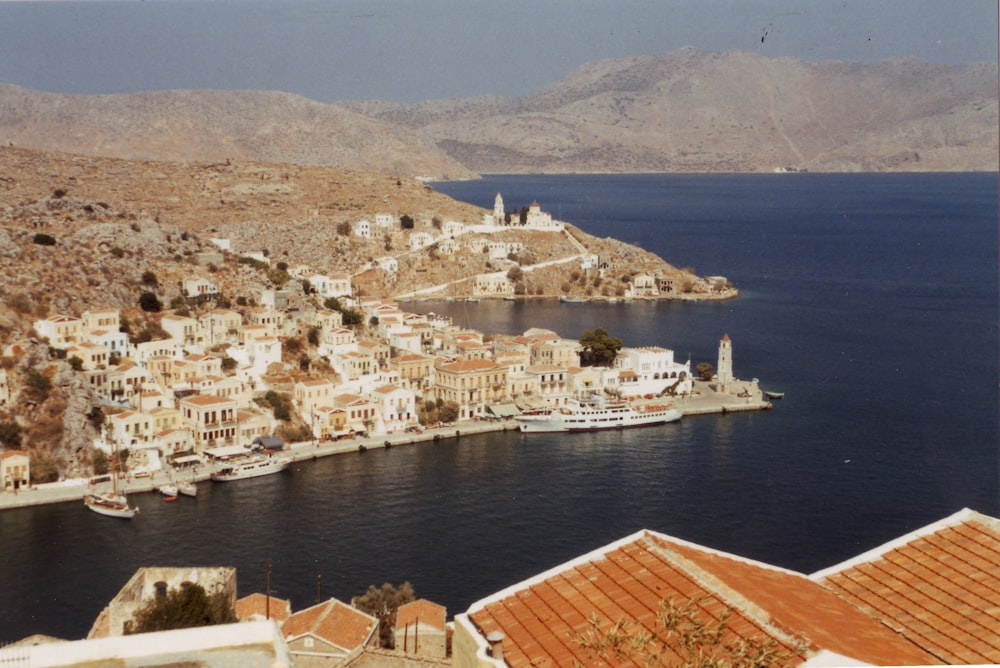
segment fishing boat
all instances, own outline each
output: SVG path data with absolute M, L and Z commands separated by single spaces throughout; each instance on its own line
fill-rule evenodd
M 286 469 L 292 461 L 288 457 L 268 457 L 255 455 L 241 459 L 228 462 L 217 471 L 211 475 L 211 480 L 220 482 L 240 480 L 277 473 Z
M 187 496 L 193 497 L 197 497 L 197 485 L 192 482 L 182 482 L 177 484 L 177 488 L 180 494 Z
M 83 501 L 87 508 L 99 514 L 111 517 L 126 519 L 132 519 L 139 511 L 138 507 L 129 506 L 126 495 L 118 491 L 118 475 L 116 469 L 116 463 L 118 459 L 117 450 L 112 439 L 111 473 L 112 493 L 98 493 L 85 495 Z
M 766 391 L 765 390 L 765 394 L 767 398 L 774 400 L 782 399 L 784 396 L 784 392 Z
M 515 418 L 518 422 L 520 431 L 527 433 L 593 431 L 601 430 L 630 428 L 668 423 L 680 420 L 683 414 L 669 402 L 647 403 L 635 403 L 623 400 L 610 400 L 598 395 L 567 400 L 566 405 L 523 413 Z

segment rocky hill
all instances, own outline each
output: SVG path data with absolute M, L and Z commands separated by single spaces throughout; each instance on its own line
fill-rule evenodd
M 252 160 L 310 165 L 328 165 L 406 176 L 431 175 L 455 179 L 470 178 L 474 174 L 423 138 L 402 127 L 357 114 L 341 107 L 315 102 L 299 96 L 280 92 L 188 90 L 119 95 L 84 96 L 43 93 L 8 85 L 0 85 L 0 145 L 138 160 L 206 161 L 223 160 Z
M 695 172 L 768 171 L 787 167 L 815 171 L 905 171 L 998 170 L 997 66 L 993 64 L 945 67 L 906 57 L 870 64 L 837 62 L 809 63 L 788 58 L 773 59 L 742 52 L 708 53 L 688 48 L 656 56 L 615 59 L 588 63 L 568 77 L 535 94 L 519 98 L 472 98 L 405 105 L 369 102 L 346 105 L 357 112 L 410 129 L 432 141 L 464 165 L 477 172 L 576 172 L 691 171 Z
M 460 179 L 479 173 L 668 172 L 750 172 L 790 168 L 817 171 L 957 171 L 998 169 L 997 65 L 944 66 L 905 57 L 876 63 L 823 62 L 815 63 L 736 52 L 710 53 L 688 48 L 660 55 L 595 61 L 547 88 L 527 96 L 437 100 L 408 104 L 367 101 L 327 105 L 279 92 L 171 91 L 125 95 L 84 96 L 43 93 L 0 85 L 0 145 L 132 159 L 223 161 L 227 159 L 337 166 L 397 175 Z

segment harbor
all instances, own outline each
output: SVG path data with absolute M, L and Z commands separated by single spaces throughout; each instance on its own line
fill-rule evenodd
M 493 432 L 518 431 L 518 422 L 513 419 L 497 420 L 475 420 L 411 432 L 372 435 L 332 441 L 307 441 L 289 444 L 280 454 L 296 463 L 336 455 L 358 455 L 373 449 L 413 445 Z M 731 384 L 731 392 L 718 392 L 715 383 L 694 380 L 691 396 L 671 398 L 684 417 L 766 410 L 773 408 L 756 381 L 737 381 Z M 81 502 L 86 495 L 112 491 L 110 480 L 92 484 L 90 479 L 80 478 L 33 486 L 16 492 L 0 492 L 0 510 L 56 503 Z M 210 483 L 219 466 L 207 464 L 187 470 L 160 470 L 130 473 L 119 478 L 119 490 L 128 495 L 154 492 L 164 485 L 180 482 Z

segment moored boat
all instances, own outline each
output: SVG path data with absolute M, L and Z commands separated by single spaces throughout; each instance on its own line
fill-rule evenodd
M 175 500 L 178 495 L 178 487 L 173 484 L 163 484 L 158 489 L 159 493 L 165 497 L 165 500 Z
M 197 485 L 192 482 L 182 482 L 177 484 L 177 488 L 180 494 L 187 496 L 195 497 L 197 494 Z
M 99 514 L 111 517 L 126 519 L 131 519 L 139 512 L 139 508 L 129 506 L 127 499 L 124 495 L 115 492 L 108 494 L 89 494 L 84 497 L 84 503 L 91 510 Z
M 765 391 L 765 396 L 770 399 L 775 400 L 784 398 L 784 392 Z
M 291 458 L 283 457 L 252 456 L 241 460 L 231 461 L 224 465 L 217 471 L 210 476 L 213 481 L 232 481 L 245 479 L 277 473 L 286 469 L 291 462 Z
M 678 421 L 683 414 L 669 402 L 649 403 L 633 403 L 622 400 L 609 400 L 596 394 L 585 398 L 571 399 L 563 406 L 523 413 L 515 418 L 518 422 L 520 431 L 528 433 L 590 431 L 639 427 Z

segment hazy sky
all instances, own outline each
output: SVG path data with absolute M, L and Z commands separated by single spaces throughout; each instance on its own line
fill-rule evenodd
M 997 62 L 998 0 L 360 0 L 206 1 L 151 0 L 144 2 L 0 2 L 0 81 L 43 91 L 93 94 L 186 88 L 265 89 L 297 93 L 318 101 L 380 99 L 401 101 L 482 95 L 523 95 L 545 87 L 592 59 L 661 53 L 690 45 L 710 52 L 735 49 L 771 56 L 790 56 L 810 60 L 879 60 L 896 56 L 915 56 L 935 63 Z

